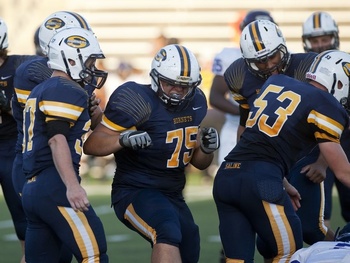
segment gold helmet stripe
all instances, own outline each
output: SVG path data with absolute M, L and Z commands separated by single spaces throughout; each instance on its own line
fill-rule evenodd
M 321 14 L 322 13 L 318 12 L 314 14 L 313 17 L 313 28 L 321 28 Z
M 265 49 L 265 46 L 262 40 L 260 32 L 257 21 L 253 22 L 254 23 L 249 24 L 249 30 L 250 34 L 255 50 L 258 51 Z
M 332 50 L 331 50 L 327 52 L 323 52 L 322 55 L 317 55 L 314 60 L 314 61 L 310 67 L 310 68 L 309 72 L 313 73 L 316 72 L 317 69 L 323 57 L 327 56 L 331 51 L 332 53 Z
M 182 46 L 178 45 L 175 45 L 178 51 L 180 56 L 181 68 L 180 76 L 185 76 L 187 77 L 191 75 L 191 68 L 188 50 Z
M 66 12 L 68 13 L 75 17 L 79 22 L 81 27 L 81 28 L 89 30 L 91 30 L 90 26 L 89 25 L 85 19 L 83 17 L 76 13 L 72 12 Z

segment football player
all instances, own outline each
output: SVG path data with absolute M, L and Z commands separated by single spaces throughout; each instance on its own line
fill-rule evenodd
M 103 226 L 89 202 L 85 191 L 80 184 L 79 167 L 82 151 L 82 140 L 85 134 L 89 131 L 91 123 L 89 111 L 89 96 L 83 86 L 89 85 L 99 88 L 105 83 L 107 72 L 99 70 L 95 67 L 96 60 L 103 59 L 104 55 L 93 32 L 79 27 L 70 27 L 57 32 L 51 39 L 48 45 L 48 57 L 47 66 L 54 71 L 50 78 L 42 82 L 33 89 L 27 98 L 24 110 L 23 170 L 27 180 L 22 190 L 22 204 L 28 220 L 26 236 L 25 256 L 28 263 L 40 263 L 57 261 L 60 256 L 60 250 L 63 243 L 72 252 L 78 262 L 96 261 L 101 262 L 108 262 L 107 247 Z
M 35 56 L 23 55 L 8 55 L 8 29 L 5 21 L 0 18 L 0 163 L 2 164 L 2 168 L 0 171 L 0 181 L 6 203 L 9 209 L 13 222 L 17 236 L 21 243 L 22 248 L 24 251 L 24 244 L 26 224 L 26 220 L 24 212 L 22 208 L 21 201 L 14 190 L 12 179 L 12 168 L 15 156 L 14 148 L 15 148 L 17 137 L 17 130 L 16 123 L 12 115 L 10 101 L 14 91 L 13 83 L 17 67 L 22 63 L 27 60 L 35 58 Z M 24 263 L 24 258 L 20 261 Z
M 18 137 L 16 147 L 16 156 L 14 162 L 13 162 L 12 175 L 13 184 L 17 193 L 21 196 L 22 189 L 26 179 L 23 173 L 22 166 L 23 162 L 22 157 L 23 129 L 23 110 L 27 99 L 32 89 L 37 85 L 47 79 L 52 75 L 53 70 L 47 67 L 48 44 L 54 34 L 65 28 L 76 27 L 80 27 L 92 31 L 90 26 L 84 17 L 76 13 L 67 11 L 59 11 L 53 13 L 46 17 L 38 29 L 35 34 L 36 40 L 38 47 L 37 53 L 43 55 L 40 57 L 26 61 L 17 68 L 14 83 L 15 91 L 12 98 L 12 108 L 13 116 L 17 123 Z M 60 259 L 60 263 L 71 262 L 72 253 L 63 247 Z M 94 91 L 89 85 L 88 87 L 90 92 Z
M 220 132 L 220 137 L 221 141 L 226 141 L 220 147 L 218 151 L 218 165 L 223 162 L 225 157 L 237 143 L 237 138 L 236 136 L 239 124 L 239 104 L 233 100 L 233 96 L 230 96 L 230 91 L 223 77 L 224 73 L 231 63 L 237 59 L 242 57 L 240 48 L 239 47 L 225 47 L 216 55 L 213 61 L 212 71 L 215 76 L 214 76 L 210 90 L 209 99 L 211 106 L 225 113 L 225 121 Z M 265 10 L 252 10 L 248 12 L 239 25 L 240 32 L 244 29 L 246 25 L 256 20 L 262 19 L 274 22 L 274 20 L 269 12 Z M 220 262 L 224 263 L 225 259 L 223 251 L 220 252 Z
M 350 187 L 350 165 L 340 144 L 340 137 L 344 129 L 349 129 L 349 118 L 347 112 L 340 102 L 345 98 L 349 98 L 349 75 L 350 55 L 344 52 L 336 51 L 327 51 L 318 55 L 305 74 L 310 83 L 303 82 L 284 74 L 272 74 L 262 86 L 256 99 L 250 104 L 250 111 L 247 117 L 246 128 L 235 148 L 227 155 L 214 180 L 213 195 L 218 210 L 220 235 L 228 262 L 241 262 L 252 263 L 254 259 L 255 241 L 257 235 L 260 241 L 258 245 L 259 251 L 268 262 L 288 262 L 293 253 L 303 247 L 302 226 L 284 186 L 283 179 L 304 148 L 312 148 L 318 144 L 321 152 L 327 162 L 339 180 Z M 263 66 L 262 63 L 270 60 L 267 56 L 266 60 L 257 61 L 250 60 L 251 67 L 256 70 Z M 260 22 L 254 22 L 247 26 L 251 34 L 259 34 L 257 27 Z M 275 56 L 287 56 L 286 47 L 281 45 L 276 51 L 282 53 L 273 55 L 270 59 L 274 61 Z M 258 42 L 258 36 L 254 42 L 263 54 L 263 47 L 270 42 Z M 264 30 L 268 31 L 270 22 L 264 21 Z M 276 67 L 271 73 L 280 70 L 281 64 L 276 62 Z M 259 74 L 270 74 L 267 67 L 263 71 Z M 242 38 L 249 37 L 248 33 L 243 31 Z
M 214 152 L 219 146 L 219 138 L 217 132 L 214 128 L 199 127 L 207 111 L 207 102 L 204 94 L 198 87 L 201 82 L 200 67 L 196 58 L 192 52 L 184 46 L 172 44 L 161 48 L 153 59 L 150 72 L 151 84 L 145 85 L 132 82 L 127 82 L 116 89 L 110 97 L 103 115 L 102 121 L 89 136 L 84 144 L 84 153 L 102 156 L 115 153 L 116 169 L 112 187 L 112 202 L 116 215 L 120 221 L 149 241 L 152 247 L 151 263 L 172 262 L 198 262 L 200 249 L 199 230 L 185 201 L 182 192 L 186 183 L 185 167 L 190 163 L 199 169 L 206 169 L 210 164 L 213 158 Z
M 339 49 L 339 32 L 337 24 L 330 14 L 323 12 L 313 12 L 306 20 L 303 25 L 303 31 L 302 38 L 305 52 L 313 51 L 318 53 L 327 50 L 335 50 Z M 325 224 L 330 227 L 330 222 L 332 207 L 332 195 L 333 185 L 335 185 L 337 189 L 341 208 L 341 213 L 345 221 L 346 222 L 350 222 L 350 189 L 340 183 L 338 179 L 334 175 L 332 171 L 328 168 L 326 177 L 324 181 L 324 194 L 325 192 L 324 214 Z M 350 146 L 350 133 L 346 130 L 343 134 L 341 140 L 341 144 L 348 157 L 350 157 L 349 144 Z M 302 162 L 306 164 L 313 161 L 306 158 Z M 319 152 L 317 147 L 314 151 L 318 154 Z M 305 210 L 305 216 L 309 212 Z
M 281 31 L 275 23 L 267 20 L 256 20 L 245 27 L 242 32 L 241 36 L 240 45 L 243 57 L 238 59 L 231 64 L 224 74 L 225 79 L 234 99 L 240 104 L 240 125 L 238 129 L 238 139 L 244 130 L 249 111 L 265 80 L 273 74 L 283 74 L 300 80 L 305 81 L 305 73 L 311 64 L 317 53 L 290 53 L 286 45 L 285 40 Z M 301 219 L 304 233 L 309 234 L 304 236 L 305 241 L 309 241 L 306 237 L 312 238 L 314 242 L 325 239 L 332 240 L 334 233 L 323 224 L 323 218 L 319 217 L 321 204 L 320 187 L 318 184 L 314 184 L 313 188 L 309 187 L 310 192 L 313 190 L 316 194 L 311 198 L 312 204 L 309 208 L 309 216 Z M 320 176 L 324 176 L 326 167 L 320 167 L 318 162 L 316 162 L 304 168 L 306 172 Z M 295 209 L 300 208 L 299 195 L 293 187 L 284 179 L 286 188 L 294 201 Z M 319 204 L 318 207 L 315 203 Z

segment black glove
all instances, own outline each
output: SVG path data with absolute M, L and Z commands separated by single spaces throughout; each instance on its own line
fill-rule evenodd
M 220 146 L 220 142 L 218 133 L 216 129 L 212 127 L 206 128 L 207 127 L 203 127 L 201 128 L 200 141 L 200 145 L 201 149 L 204 153 L 209 154 L 213 152 L 219 148 Z
M 5 93 L 0 90 L 0 110 L 6 112 L 10 111 L 11 110 L 10 103 L 5 94 Z
M 134 150 L 146 148 L 151 145 L 152 141 L 149 135 L 146 131 L 137 131 L 131 130 L 133 131 L 128 131 L 122 132 L 120 135 L 119 142 L 121 146 L 131 148 Z

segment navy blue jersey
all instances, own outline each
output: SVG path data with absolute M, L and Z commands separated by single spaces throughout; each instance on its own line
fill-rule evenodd
M 70 130 L 67 139 L 71 153 L 73 163 L 75 169 L 78 174 L 80 160 L 82 152 L 82 141 L 84 134 L 90 130 L 90 119 L 88 111 L 88 93 L 82 88 L 76 82 L 59 77 L 52 77 L 35 87 L 28 97 L 24 111 L 24 139 L 23 162 L 23 170 L 27 178 L 29 178 L 44 169 L 50 166 L 54 166 L 51 150 L 48 144 L 48 140 L 46 124 L 52 120 L 62 120 L 70 123 Z
M 174 112 L 169 111 L 149 85 L 143 85 L 132 82 L 127 82 L 115 90 L 111 95 L 103 115 L 102 124 L 111 129 L 120 132 L 130 129 L 144 130 L 148 132 L 152 140 L 152 145 L 148 148 L 135 151 L 131 149 L 125 148 L 115 153 L 115 158 L 117 166 L 113 184 L 118 187 L 143 188 L 155 188 L 165 192 L 182 191 L 185 184 L 185 177 L 184 170 L 191 160 L 196 141 L 199 126 L 206 114 L 207 110 L 207 102 L 205 96 L 201 90 L 197 88 L 195 96 L 183 110 Z
M 53 71 L 48 68 L 47 64 L 48 58 L 44 57 L 40 57 L 35 59 L 26 61 L 17 68 L 16 73 L 14 80 L 14 89 L 15 91 L 12 98 L 12 108 L 13 116 L 17 124 L 18 140 L 16 146 L 16 152 L 22 152 L 23 132 L 23 110 L 28 97 L 33 88 L 40 83 L 47 79 L 51 76 Z
M 252 104 L 260 90 L 266 79 L 261 78 L 250 72 L 248 67 L 243 58 L 239 58 L 231 64 L 224 74 L 225 80 L 232 94 L 234 99 L 240 104 L 240 110 L 244 113 L 241 113 L 240 125 L 245 126 L 246 118 L 248 114 L 249 110 L 252 106 Z M 314 59 L 317 55 L 317 53 L 297 53 L 291 55 L 289 66 L 283 74 L 297 79 L 305 82 L 305 74 L 311 65 Z
M 336 99 L 330 94 L 307 83 L 301 82 L 285 75 L 281 74 L 271 76 L 263 86 L 257 98 L 254 102 L 248 117 L 246 125 L 246 129 L 237 145 L 228 155 L 225 159 L 228 161 L 247 160 L 263 160 L 273 162 L 278 165 L 282 165 L 283 170 L 287 173 L 292 164 L 297 160 L 299 152 L 305 147 L 312 148 L 318 143 L 330 141 L 340 143 L 340 138 L 344 128 L 349 126 L 349 119 L 347 113 Z
M 9 55 L 0 67 L 0 92 L 4 92 L 5 95 L 10 101 L 12 97 L 14 92 L 14 87 L 13 83 L 16 70 L 19 65 L 25 61 L 31 59 L 35 58 L 37 56 L 21 55 Z M 6 140 L 9 138 L 14 138 L 17 136 L 17 132 L 16 123 L 13 117 L 9 113 L 0 111 L 0 140 Z

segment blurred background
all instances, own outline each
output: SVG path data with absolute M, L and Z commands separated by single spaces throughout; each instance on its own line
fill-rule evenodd
M 61 10 L 75 11 L 84 16 L 89 22 L 98 38 L 107 58 L 104 65 L 108 70 L 116 71 L 121 61 L 127 63 L 139 71 L 133 73 L 147 75 L 152 57 L 157 49 L 167 41 L 178 41 L 193 51 L 199 58 L 204 71 L 210 68 L 213 56 L 224 47 L 236 45 L 239 35 L 238 25 L 242 17 L 248 10 L 261 8 L 270 11 L 283 32 L 290 50 L 297 52 L 303 52 L 301 37 L 302 31 L 302 24 L 313 11 L 327 11 L 338 22 L 340 33 L 340 50 L 350 51 L 350 21 L 349 17 L 350 1 L 340 0 L 334 2 L 322 0 L 315 1 L 295 0 L 281 0 L 277 1 L 263 0 L 175 0 L 66 0 L 54 1 L 32 0 L 0 0 L 0 15 L 7 23 L 9 30 L 9 49 L 12 54 L 16 53 L 27 54 L 34 53 L 33 35 L 36 29 L 45 18 L 53 12 Z M 204 79 L 204 86 L 212 82 L 208 79 Z

